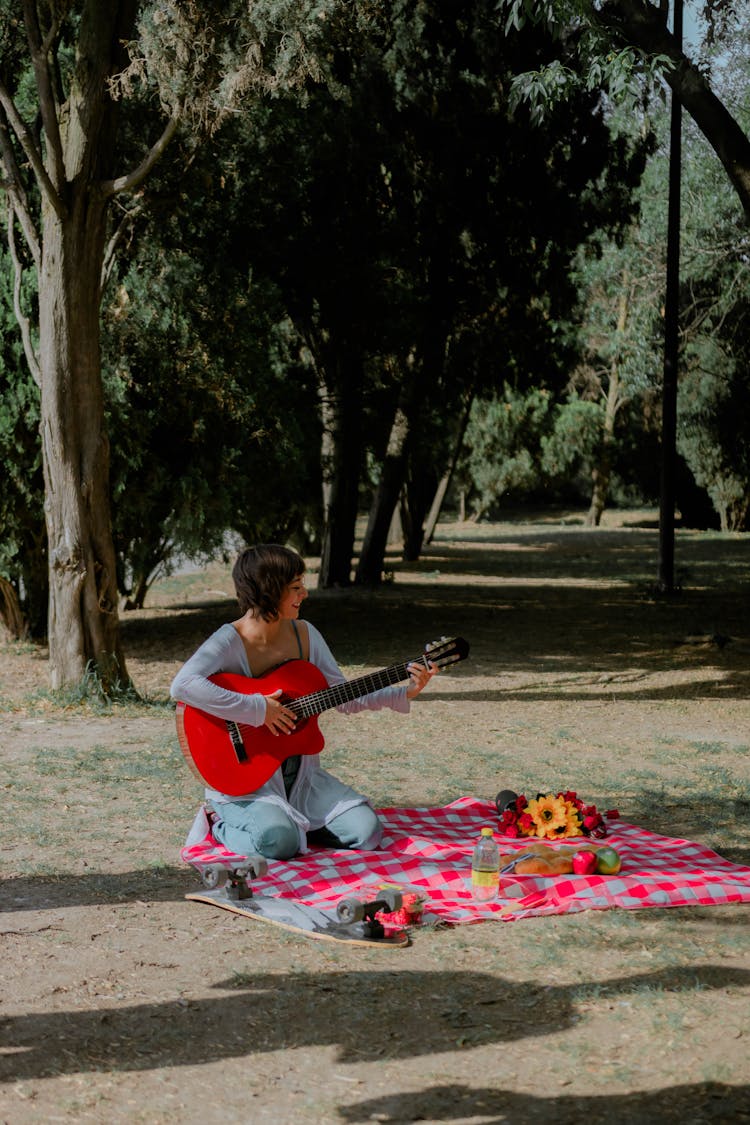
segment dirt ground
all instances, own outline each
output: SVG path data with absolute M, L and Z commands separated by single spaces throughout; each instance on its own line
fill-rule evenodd
M 123 616 L 129 670 L 144 700 L 102 708 L 81 697 L 51 698 L 44 651 L 0 639 L 0 750 L 4 798 L 0 936 L 0 1122 L 282 1123 L 441 1122 L 476 1125 L 504 1122 L 729 1122 L 750 1120 L 750 913 L 747 906 L 602 912 L 414 931 L 407 950 L 353 948 L 298 938 L 183 900 L 197 882 L 178 854 L 202 794 L 179 753 L 167 688 L 175 671 L 213 627 L 235 616 L 228 565 L 215 564 L 161 581 L 148 609 Z M 655 596 L 658 537 L 652 512 L 609 514 L 600 530 L 586 530 L 575 512 L 553 512 L 497 524 L 445 524 L 418 565 L 389 558 L 389 582 L 380 590 L 313 591 L 305 607 L 350 676 L 408 658 L 437 636 L 463 635 L 471 643 L 471 659 L 439 675 L 405 718 L 391 713 L 322 717 L 328 767 L 384 805 L 441 805 L 467 793 L 493 799 L 498 790 L 576 789 L 590 800 L 656 832 L 702 841 L 736 862 L 749 865 L 750 536 L 679 531 L 677 541 L 678 595 Z

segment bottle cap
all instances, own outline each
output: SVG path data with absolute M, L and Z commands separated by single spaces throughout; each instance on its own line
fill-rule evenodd
M 493 836 L 493 829 L 490 827 L 483 827 L 480 834 L 484 836 Z

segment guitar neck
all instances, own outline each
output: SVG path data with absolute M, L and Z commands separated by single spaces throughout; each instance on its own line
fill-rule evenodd
M 382 688 L 399 683 L 408 678 L 407 665 L 415 661 L 405 661 L 388 667 L 377 672 L 365 675 L 297 698 L 286 705 L 300 717 L 311 717 L 344 703 L 358 699 Z

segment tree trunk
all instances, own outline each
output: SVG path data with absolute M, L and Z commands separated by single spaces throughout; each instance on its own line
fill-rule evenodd
M 387 452 L 382 465 L 380 478 L 373 500 L 355 577 L 356 584 L 375 586 L 381 584 L 385 553 L 391 521 L 404 480 L 407 446 L 410 427 L 409 419 L 400 402 L 392 426 Z
M 409 450 L 414 434 L 415 424 L 422 398 L 422 386 L 424 378 L 424 360 L 412 355 L 407 365 L 407 374 L 398 396 L 386 452 L 381 468 L 380 478 L 372 502 L 355 578 L 356 584 L 376 586 L 382 581 L 385 554 L 392 519 L 405 481 Z
M 22 612 L 18 596 L 12 584 L 0 574 L 0 620 L 13 640 L 23 640 L 28 634 L 28 624 Z
M 358 364 L 334 359 L 335 373 L 328 385 L 322 377 L 319 384 L 323 430 L 321 458 L 322 464 L 324 523 L 321 549 L 319 587 L 350 586 L 358 505 L 360 465 L 362 452 L 361 416 L 361 380 L 358 375 Z
M 437 487 L 435 466 L 419 451 L 413 449 L 409 460 L 405 483 L 402 489 L 399 502 L 400 522 L 403 544 L 402 558 L 406 561 L 417 561 L 421 555 L 425 539 L 425 520 Z
M 43 250 L 39 284 L 41 403 L 41 432 L 45 486 L 45 514 L 48 540 L 50 581 L 48 626 L 51 687 L 55 688 L 79 682 L 93 666 L 105 692 L 128 680 L 120 639 L 114 550 L 109 513 L 109 445 L 104 423 L 103 392 L 100 371 L 99 290 L 105 231 L 105 205 L 82 191 L 71 202 L 70 216 L 63 220 L 49 207 L 45 208 Z
M 466 397 L 457 436 L 450 461 L 438 483 L 425 524 L 424 533 L 424 543 L 431 544 L 442 508 L 443 503 L 459 458 L 471 413 L 471 408 L 474 398 L 473 389 Z
M 612 466 L 612 455 L 614 447 L 614 429 L 619 383 L 616 366 L 612 365 L 606 402 L 604 424 L 598 462 L 592 471 L 593 486 L 590 507 L 584 524 L 589 527 L 598 527 L 608 498 Z
M 110 517 L 109 446 L 105 428 L 100 349 L 100 305 L 108 204 L 100 185 L 113 169 L 117 109 L 107 90 L 107 79 L 123 59 L 123 42 L 132 30 L 136 5 L 132 0 L 102 3 L 87 0 L 81 14 L 75 67 L 66 108 L 54 120 L 48 87 L 41 71 L 40 97 L 48 115 L 45 123 L 50 131 L 45 156 L 50 187 L 42 192 L 41 255 L 39 270 L 39 367 L 41 391 L 41 430 L 50 588 L 48 622 L 51 685 L 54 689 L 78 683 L 93 669 L 104 692 L 129 682 L 120 640 L 115 559 Z
M 355 578 L 355 583 L 376 586 L 382 581 L 385 553 L 391 521 L 406 481 L 409 460 L 423 426 L 423 407 L 439 390 L 444 375 L 448 341 L 444 326 L 447 318 L 444 307 L 445 293 L 445 270 L 433 268 L 430 272 L 430 283 L 434 296 L 422 335 L 423 347 L 413 347 L 406 363 L 406 372 L 401 385 L 379 481 L 372 504 Z M 420 551 L 423 536 L 422 523 L 427 505 L 425 501 L 418 513 L 416 507 L 410 515 L 406 511 L 405 548 L 410 553 L 418 537 Z M 412 525 L 418 517 L 418 530 Z
M 621 395 L 621 383 L 617 357 L 611 362 L 605 404 L 605 413 L 599 459 L 592 472 L 593 488 L 590 506 L 585 522 L 586 526 L 598 528 L 608 498 L 612 467 L 612 457 L 614 449 L 614 432 L 616 415 L 625 400 Z M 630 304 L 629 300 L 630 282 L 629 272 L 626 267 L 622 274 L 616 331 L 617 337 L 621 339 L 626 329 Z

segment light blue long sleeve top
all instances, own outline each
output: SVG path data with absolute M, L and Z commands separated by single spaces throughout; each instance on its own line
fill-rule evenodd
M 262 726 L 266 715 L 266 701 L 264 695 L 238 693 L 214 684 L 208 677 L 221 673 L 235 673 L 252 676 L 243 640 L 232 624 L 224 624 L 210 636 L 186 662 L 175 677 L 170 689 L 172 698 L 224 719 L 253 726 Z M 319 754 L 301 756 L 299 772 L 288 798 L 285 791 L 281 768 L 267 782 L 252 793 L 241 796 L 228 796 L 210 788 L 206 788 L 206 796 L 220 813 L 220 805 L 226 801 L 269 800 L 282 806 L 299 827 L 303 850 L 305 832 L 323 825 L 350 807 L 368 802 L 366 798 L 321 768 Z M 335 709 L 349 714 L 386 708 L 405 713 L 410 710 L 406 684 L 386 687 L 361 698 L 338 705 Z M 313 624 L 305 622 L 309 638 L 309 661 L 320 669 L 329 686 L 347 682 L 322 635 Z

